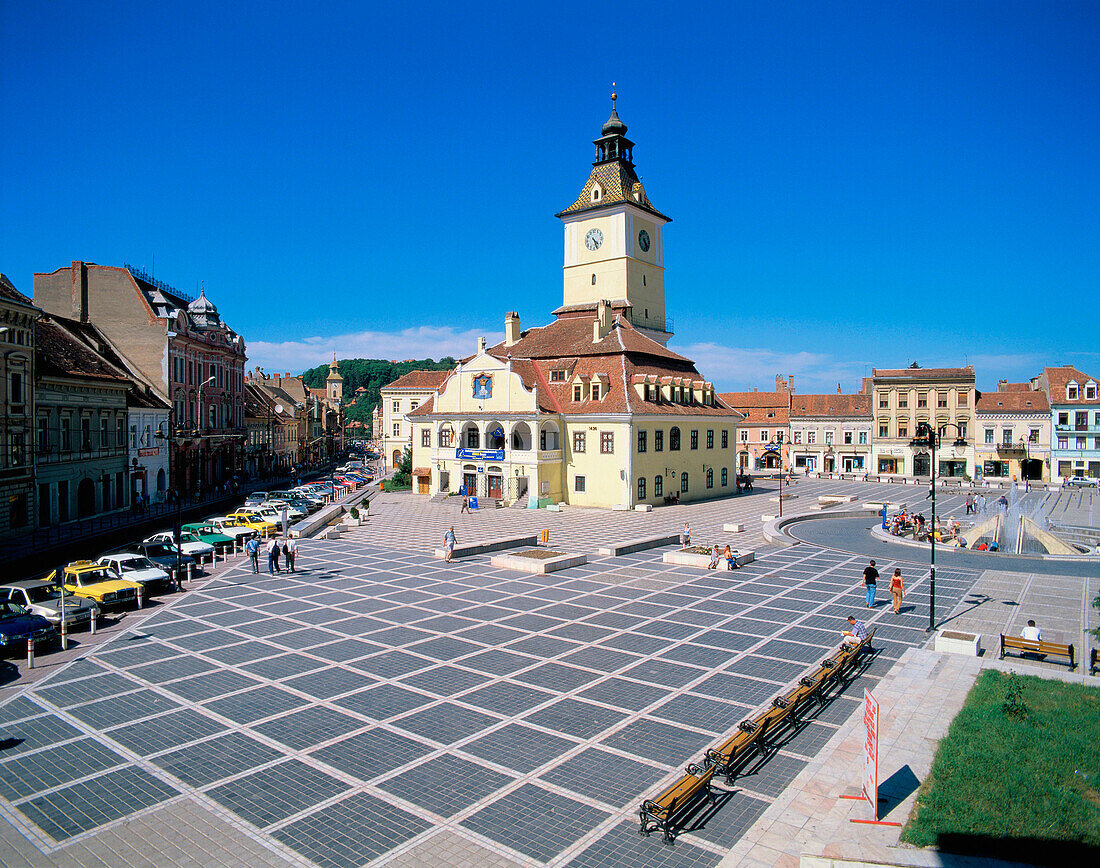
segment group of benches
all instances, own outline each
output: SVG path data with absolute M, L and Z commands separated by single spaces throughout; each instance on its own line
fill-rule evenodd
M 672 846 L 676 822 L 696 800 L 698 796 L 705 794 L 709 802 L 715 802 L 711 782 L 716 774 L 724 774 L 728 783 L 732 783 L 737 773 L 751 756 L 759 754 L 766 758 L 776 749 L 776 735 L 787 725 L 796 730 L 806 709 L 814 702 L 821 708 L 831 687 L 848 682 L 861 655 L 872 653 L 874 630 L 860 643 L 844 644 L 787 692 L 774 698 L 769 706 L 754 717 L 740 722 L 735 733 L 716 746 L 707 750 L 702 762 L 687 765 L 684 775 L 655 798 L 645 800 L 639 809 L 640 833 L 643 837 L 656 830 L 664 831 L 663 841 Z

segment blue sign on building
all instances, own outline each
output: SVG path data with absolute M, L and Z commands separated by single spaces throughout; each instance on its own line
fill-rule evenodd
M 461 448 L 456 448 L 456 458 L 460 459 L 475 460 L 504 461 L 504 450 L 467 449 Z

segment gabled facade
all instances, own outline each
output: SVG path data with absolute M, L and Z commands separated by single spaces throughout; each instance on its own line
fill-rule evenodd
M 1052 431 L 1051 454 L 1051 481 L 1060 482 L 1071 476 L 1086 476 L 1100 480 L 1100 387 L 1096 378 L 1071 366 L 1045 367 L 1042 374 L 1032 382 L 1035 387 L 1043 390 L 1050 403 Z
M 441 371 L 415 370 L 403 375 L 380 390 L 381 433 L 375 433 L 376 444 L 380 449 L 384 462 L 391 467 L 397 467 L 405 450 L 413 444 L 413 429 L 407 415 L 422 406 L 449 377 L 451 372 Z

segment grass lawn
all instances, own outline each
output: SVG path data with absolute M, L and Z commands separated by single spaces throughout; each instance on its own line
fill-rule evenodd
M 982 853 L 1021 861 L 1053 864 L 1065 857 L 1100 856 L 1100 823 L 1100 689 L 988 670 L 981 674 L 939 748 L 901 840 L 919 846 L 938 846 L 945 851 Z

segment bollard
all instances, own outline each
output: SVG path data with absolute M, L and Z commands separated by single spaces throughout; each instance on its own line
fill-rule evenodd
M 98 609 L 94 607 L 91 612 L 90 619 L 90 633 L 94 636 L 97 632 L 97 615 Z
M 187 581 L 189 582 L 193 581 L 194 571 L 194 564 L 190 562 L 187 566 Z
M 232 545 L 233 554 L 236 555 L 240 554 L 239 543 L 239 538 L 235 536 Z
M 549 544 L 549 529 L 542 529 L 542 544 Z
M 68 650 L 69 646 L 68 631 L 67 629 L 62 629 L 60 637 L 60 646 L 62 651 Z
M 34 669 L 34 645 L 33 638 L 28 637 L 27 642 L 27 663 L 28 669 Z
M 144 586 L 139 584 L 137 590 L 137 609 L 142 609 L 144 606 Z

